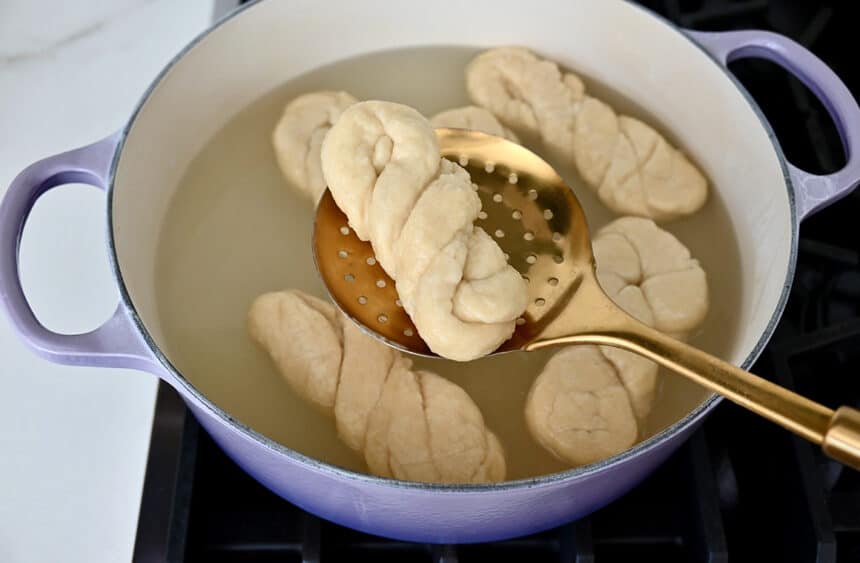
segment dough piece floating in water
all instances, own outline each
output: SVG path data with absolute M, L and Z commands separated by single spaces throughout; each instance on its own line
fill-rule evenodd
M 652 127 L 632 117 L 617 114 L 608 104 L 587 94 L 582 80 L 574 73 L 562 71 L 555 63 L 538 57 L 525 48 L 505 47 L 485 51 L 470 62 L 466 71 L 467 90 L 473 102 L 494 114 L 502 124 L 529 140 L 540 140 L 555 157 L 572 163 L 586 183 L 605 205 L 617 213 L 666 221 L 696 213 L 706 202 L 708 190 L 706 179 L 681 151 L 672 146 Z
M 416 481 L 450 483 L 478 483 L 503 481 L 506 470 L 505 456 L 500 442 L 487 427 L 477 406 L 461 387 L 431 372 L 412 370 L 410 360 L 365 333 L 331 304 L 299 291 L 293 290 L 263 294 L 254 301 L 248 315 L 248 329 L 252 338 L 272 359 L 281 374 L 295 392 L 335 419 L 339 435 L 346 445 L 363 454 L 370 471 L 379 476 Z
M 533 384 L 526 403 L 526 420 L 532 436 L 556 457 L 573 465 L 591 463 L 623 451 L 634 444 L 638 436 L 636 429 L 651 412 L 657 385 L 658 365 L 634 353 L 606 346 L 583 345 L 568 347 L 555 354 Z M 642 322 L 682 340 L 701 324 L 708 310 L 708 290 L 705 272 L 683 244 L 650 220 L 636 217 L 622 217 L 605 226 L 596 233 L 593 243 L 598 279 L 606 294 L 623 309 Z
M 321 146 L 326 134 L 344 110 L 359 101 L 346 92 L 322 91 L 301 95 L 292 100 L 286 107 L 272 134 L 272 141 L 279 167 L 290 184 L 304 194 L 315 204 L 324 192 L 326 187 L 321 168 L 320 159 Z

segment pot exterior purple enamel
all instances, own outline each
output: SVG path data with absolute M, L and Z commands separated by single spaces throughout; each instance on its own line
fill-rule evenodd
M 132 137 L 145 135 L 154 122 L 158 98 L 168 98 L 160 84 L 189 66 L 201 67 L 204 50 L 196 48 L 210 39 L 204 34 L 176 59 L 153 85 L 126 130 L 88 146 L 42 160 L 24 170 L 12 183 L 0 206 L 0 304 L 25 343 L 49 361 L 73 365 L 127 367 L 156 374 L 176 388 L 199 421 L 225 452 L 253 477 L 278 494 L 306 510 L 343 525 L 371 533 L 406 540 L 430 542 L 474 542 L 501 539 L 544 530 L 589 513 L 620 496 L 646 477 L 687 439 L 720 400 L 712 396 L 682 420 L 623 453 L 593 465 L 535 479 L 490 485 L 450 486 L 407 483 L 358 474 L 310 459 L 274 442 L 241 424 L 205 397 L 178 372 L 160 347 L 141 309 L 142 298 L 132 298 L 128 258 L 116 242 L 125 220 L 115 213 L 119 193 L 133 189 L 120 184 L 119 160 L 135 160 L 126 154 Z M 763 57 L 779 63 L 809 86 L 822 100 L 836 122 L 846 148 L 848 164 L 834 175 L 818 176 L 800 170 L 786 162 L 759 113 L 755 126 L 773 141 L 768 146 L 782 173 L 768 189 L 791 206 L 777 236 L 786 240 L 786 263 L 775 265 L 782 293 L 766 313 L 766 331 L 758 331 L 745 353 L 743 365 L 749 367 L 763 347 L 781 313 L 792 277 L 799 219 L 847 195 L 860 181 L 860 110 L 843 83 L 823 63 L 797 43 L 767 32 L 689 33 L 695 44 L 674 28 L 633 6 L 589 1 L 581 14 L 585 26 L 632 25 L 642 21 L 668 35 L 665 42 L 697 51 L 696 44 L 712 56 L 701 64 L 725 66 L 728 61 L 742 57 Z M 98 329 L 79 335 L 60 335 L 39 324 L 25 298 L 18 273 L 19 242 L 25 221 L 37 199 L 48 190 L 68 182 L 82 182 L 108 190 L 108 247 L 121 299 L 114 315 Z M 261 2 L 233 17 L 248 24 L 227 20 L 215 28 L 223 48 L 209 47 L 229 58 L 230 48 L 252 37 L 281 37 L 269 11 L 287 10 L 273 2 Z M 402 26 L 415 25 L 414 40 L 420 43 L 422 34 L 447 33 L 447 26 L 428 26 L 420 22 L 431 16 L 423 13 L 402 19 Z M 221 72 L 237 74 L 236 83 L 245 84 L 261 59 L 244 66 L 225 59 Z M 315 22 L 314 2 L 297 2 L 290 15 L 298 22 Z M 336 57 L 329 42 L 319 46 L 321 60 Z M 522 42 L 537 41 L 539 30 L 525 30 Z M 193 126 L 177 132 L 176 138 L 194 138 Z M 379 45 L 401 32 L 397 26 L 380 26 L 391 31 Z M 165 156 L 161 161 L 165 168 L 181 166 Z M 425 40 L 437 43 L 451 42 L 448 35 Z M 514 16 L 521 7 L 512 2 L 505 9 Z M 607 10 L 613 18 L 600 18 L 599 10 Z M 568 40 L 559 30 L 558 46 Z M 343 16 L 344 31 L 353 17 Z M 725 70 L 719 80 L 732 80 Z M 758 233 L 747 233 L 751 240 L 758 240 Z M 139 185 L 163 185 L 157 180 Z M 140 164 L 143 172 L 154 168 Z M 605 56 L 613 56 L 609 45 Z
M 369 533 L 403 540 L 434 543 L 474 543 L 510 538 L 549 529 L 591 513 L 625 493 L 645 478 L 682 444 L 699 425 L 707 411 L 703 409 L 694 423 L 668 437 L 657 446 L 615 462 L 598 464 L 575 479 L 556 477 L 525 483 L 466 487 L 394 486 L 381 480 L 358 475 L 335 475 L 312 460 L 301 461 L 285 456 L 277 450 L 260 447 L 258 442 L 237 428 L 226 425 L 207 408 L 188 402 L 197 419 L 220 447 L 249 474 L 274 492 L 305 510 L 341 525 Z
M 786 162 L 795 196 L 798 221 L 850 194 L 860 182 L 860 121 L 858 117 L 858 104 L 846 86 L 827 65 L 802 46 L 782 35 L 766 31 L 749 30 L 730 32 L 686 32 L 725 67 L 732 61 L 745 58 L 762 58 L 780 65 L 806 85 L 823 103 L 834 121 L 846 151 L 847 161 L 844 167 L 835 173 L 824 175 L 812 174 Z
M 62 364 L 101 367 L 117 367 L 150 370 L 154 367 L 153 358 L 132 321 L 132 315 L 127 304 L 121 302 L 112 316 L 100 327 L 87 333 L 72 335 L 56 333 L 43 326 L 35 316 L 27 301 L 20 283 L 18 260 L 19 246 L 25 223 L 36 201 L 49 190 L 70 183 L 81 183 L 105 190 L 109 187 L 111 168 L 121 135 L 117 133 L 90 145 L 46 158 L 29 166 L 17 176 L 9 187 L 0 207 L 0 300 L 10 321 L 21 337 L 34 353 L 50 361 Z

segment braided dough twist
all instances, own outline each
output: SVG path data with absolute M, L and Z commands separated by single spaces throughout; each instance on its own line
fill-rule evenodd
M 574 465 L 590 463 L 620 452 L 634 444 L 638 434 L 638 426 L 650 413 L 656 390 L 658 367 L 655 363 L 638 355 L 611 346 L 569 346 L 553 356 L 533 384 L 526 402 L 526 421 L 533 437 L 556 457 Z M 595 235 L 593 243 L 598 279 L 606 294 L 623 309 L 642 322 L 678 338 L 684 338 L 701 324 L 708 310 L 708 289 L 705 273 L 686 247 L 671 234 L 661 229 L 650 220 L 636 217 L 622 217 L 605 226 Z
M 359 238 L 371 242 L 378 262 L 393 279 L 404 307 L 431 350 L 445 358 L 467 361 L 490 353 L 511 336 L 517 319 L 526 308 L 527 288 L 520 274 L 509 265 L 501 249 L 484 231 L 473 225 L 481 209 L 481 201 L 471 183 L 469 175 L 462 167 L 441 158 L 437 138 L 429 122 L 414 109 L 390 102 L 369 101 L 350 106 L 330 130 L 323 143 L 321 159 L 324 176 L 333 196 Z
M 330 128 L 337 120 L 345 109 L 359 101 L 346 92 L 320 91 L 306 94 L 297 97 L 287 104 L 272 134 L 272 140 L 277 162 L 283 174 L 292 185 L 315 203 L 319 200 L 326 188 L 321 168 L 320 153 L 322 142 Z
M 707 183 L 703 175 L 680 151 L 673 147 L 653 128 L 635 118 L 617 114 L 609 105 L 587 94 L 582 80 L 575 74 L 561 71 L 555 63 L 539 58 L 526 49 L 509 47 L 488 50 L 471 61 L 466 70 L 467 90 L 473 102 L 489 110 L 505 125 L 532 139 L 539 138 L 555 156 L 572 162 L 587 185 L 596 192 L 605 205 L 617 213 L 651 218 L 655 220 L 669 220 L 694 213 L 704 205 L 707 197 Z
M 472 483 L 502 481 L 506 468 L 503 449 L 495 435 L 487 428 L 479 409 L 461 387 L 433 373 L 411 370 L 411 361 L 365 333 L 327 302 L 295 290 L 269 293 L 260 296 L 253 302 L 248 315 L 249 334 L 271 357 L 281 374 L 298 394 L 335 419 L 339 436 L 350 448 L 363 454 L 370 471 L 377 475 L 415 481 Z

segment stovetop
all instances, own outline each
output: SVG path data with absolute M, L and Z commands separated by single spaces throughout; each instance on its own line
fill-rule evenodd
M 134 556 L 134 562 L 254 562 L 421 561 L 447 563 L 491 560 L 502 563 L 507 561 L 601 563 L 640 561 L 682 562 L 769 561 L 830 563 L 860 561 L 860 474 L 828 460 L 815 447 L 725 401 L 691 440 L 648 480 L 627 495 L 590 516 L 545 533 L 501 542 L 460 546 L 416 544 L 370 536 L 326 522 L 286 502 L 259 485 L 227 458 L 198 426 L 174 391 L 162 383 L 159 389 Z M 860 215 L 860 191 L 807 220 L 802 227 L 797 275 L 783 319 L 753 371 L 830 406 L 849 404 L 860 408 L 860 249 L 855 222 Z M 850 3 L 752 0 L 654 0 L 640 2 L 685 27 L 711 30 L 765 28 L 790 36 L 816 53 L 860 96 L 860 69 L 851 55 L 854 36 Z M 802 168 L 818 173 L 837 170 L 845 161 L 836 130 L 822 105 L 802 85 L 770 62 L 743 60 L 730 66 L 758 101 L 774 129 L 788 158 Z

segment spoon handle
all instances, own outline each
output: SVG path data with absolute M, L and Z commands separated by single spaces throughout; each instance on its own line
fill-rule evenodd
M 610 330 L 595 330 L 585 333 L 540 340 L 528 346 L 528 350 L 557 345 L 586 344 L 612 346 L 638 354 L 674 371 L 812 442 L 821 445 L 825 454 L 838 461 L 860 470 L 860 411 L 844 406 L 834 411 L 820 404 L 664 334 L 618 311 L 624 317 L 623 322 L 610 323 L 618 327 Z

